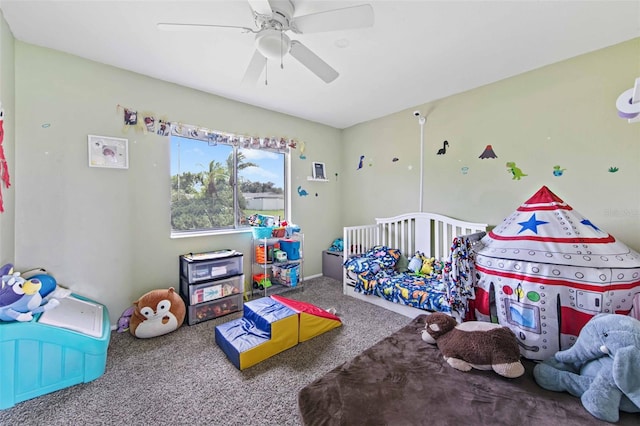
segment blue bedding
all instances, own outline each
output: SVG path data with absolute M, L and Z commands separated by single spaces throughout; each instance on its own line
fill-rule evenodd
M 432 312 L 457 313 L 464 319 L 468 309 L 468 300 L 474 298 L 471 269 L 473 264 L 471 242 L 462 237 L 456 237 L 453 241 L 449 258 L 443 262 L 436 261 L 436 266 L 431 274 L 427 275 L 398 268 L 399 260 L 402 255 L 399 250 L 381 246 L 374 247 L 361 256 L 349 258 L 344 265 L 350 275 L 356 277 L 354 291 L 364 294 L 377 296 L 392 302 Z M 425 258 L 422 253 L 418 252 L 412 257 Z

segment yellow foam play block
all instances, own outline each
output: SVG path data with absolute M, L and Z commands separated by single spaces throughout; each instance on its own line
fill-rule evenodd
M 291 315 L 271 323 L 271 339 L 265 342 L 239 354 L 240 365 L 240 369 L 243 370 L 252 366 L 287 349 L 297 345 L 298 341 L 298 315 Z
M 292 309 L 298 313 L 299 321 L 299 334 L 298 338 L 299 342 L 303 342 L 342 325 L 340 318 L 310 303 L 286 298 L 276 295 L 270 297 L 280 303 Z

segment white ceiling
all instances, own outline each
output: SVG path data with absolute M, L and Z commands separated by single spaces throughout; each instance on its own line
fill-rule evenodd
M 213 32 L 170 32 L 157 30 L 158 22 L 203 23 L 253 27 L 254 21 L 247 0 L 174 1 L 162 0 L 113 1 L 0 0 L 0 8 L 17 40 L 70 53 L 85 58 L 338 128 L 342 128 L 390 114 L 640 36 L 640 0 L 612 1 L 526 1 L 522 0 L 500 1 L 358 1 L 292 0 L 296 8 L 294 16 L 367 3 L 372 4 L 375 16 L 374 27 L 344 31 L 289 35 L 305 44 L 341 74 L 334 82 L 326 84 L 290 56 L 284 56 L 284 70 L 275 60 L 268 63 L 268 85 L 264 85 L 264 75 L 255 86 L 242 85 L 241 81 L 254 49 L 254 34 L 224 28 Z M 347 41 L 348 47 L 338 47 Z

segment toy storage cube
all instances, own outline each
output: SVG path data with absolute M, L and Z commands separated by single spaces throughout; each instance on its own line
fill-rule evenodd
M 0 359 L 2 359 L 2 377 L 0 381 L 0 409 L 10 408 L 17 403 L 77 384 L 94 380 L 103 374 L 106 366 L 107 349 L 110 338 L 110 326 L 107 308 L 101 304 L 76 295 L 61 300 L 60 306 L 37 316 L 30 322 L 0 322 Z
M 341 282 L 343 278 L 343 253 L 341 252 L 330 251 L 324 250 L 322 257 L 322 272 L 324 276 L 332 278 Z

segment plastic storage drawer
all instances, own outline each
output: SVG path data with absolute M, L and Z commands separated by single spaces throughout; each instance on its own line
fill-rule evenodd
M 188 324 L 191 325 L 201 322 L 219 317 L 242 310 L 243 294 L 239 294 L 212 301 L 187 307 L 187 316 Z
M 194 283 L 214 279 L 219 279 L 241 274 L 243 271 L 243 258 L 242 254 L 232 254 L 228 256 L 223 255 L 219 257 L 207 258 L 209 256 L 215 256 L 216 251 L 210 254 L 208 253 L 189 255 L 184 255 L 180 257 L 181 265 L 181 275 L 186 278 L 189 283 Z
M 235 294 L 242 294 L 244 289 L 244 275 L 239 275 L 230 278 L 207 282 L 199 284 L 189 284 L 185 277 L 181 277 L 181 292 L 188 298 L 191 305 L 206 302 Z

